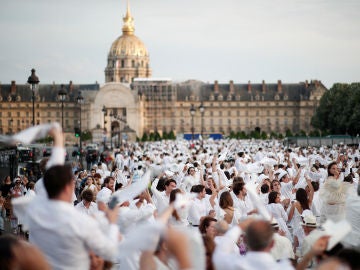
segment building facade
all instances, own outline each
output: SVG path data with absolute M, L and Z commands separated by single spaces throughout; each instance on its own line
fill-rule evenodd
M 227 83 L 207 83 L 193 80 L 177 83 L 168 78 L 161 79 L 151 78 L 151 74 L 149 54 L 143 42 L 134 35 L 134 23 L 128 5 L 126 14 L 123 20 L 122 35 L 113 42 L 107 57 L 107 65 L 105 69 L 105 84 L 73 84 L 72 82 L 64 84 L 39 84 L 39 89 L 35 94 L 35 124 L 57 122 L 61 123 L 63 117 L 67 143 L 75 142 L 74 128 L 81 125 L 82 131 L 88 130 L 92 133 L 94 142 L 118 145 L 124 140 L 131 140 L 151 132 L 183 134 L 218 134 L 227 135 L 233 132 L 243 131 L 248 133 L 254 130 L 263 131 L 269 134 L 272 132 L 283 133 L 287 130 L 297 133 L 301 131 L 308 133 L 311 129 L 310 121 L 326 89 L 319 79 L 297 83 L 284 83 L 280 80 L 275 83 L 251 83 L 235 83 L 231 81 Z M 9 134 L 17 132 L 32 125 L 32 92 L 28 85 L 17 85 L 14 81 L 9 84 L 0 84 L 0 133 Z M 57 94 L 62 86 L 67 93 L 63 105 Z M 76 101 L 80 93 L 84 98 L 84 104 L 80 106 Z

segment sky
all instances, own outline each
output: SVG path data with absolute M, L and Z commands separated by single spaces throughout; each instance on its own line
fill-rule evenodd
M 193 79 L 211 83 L 217 80 L 221 83 L 228 83 L 230 79 L 237 83 L 261 83 L 263 79 L 268 83 L 276 83 L 278 79 L 285 83 L 296 83 L 307 80 L 318 79 L 329 88 L 336 82 L 350 83 L 360 81 L 360 1 L 355 0 L 177 0 L 130 0 L 130 7 L 135 26 L 135 34 L 143 41 L 149 52 L 153 77 L 170 78 L 174 81 L 183 81 Z M 25 83 L 33 67 L 42 83 L 66 83 L 71 80 L 75 83 L 104 83 L 107 55 L 113 41 L 122 34 L 123 17 L 126 12 L 126 0 L 0 0 L 0 82 L 8 85 L 13 79 L 18 83 Z

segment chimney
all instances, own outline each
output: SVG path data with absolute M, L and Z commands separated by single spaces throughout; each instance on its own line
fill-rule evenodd
M 251 83 L 250 79 L 248 82 L 248 86 L 247 87 L 248 93 L 251 93 L 252 89 Z
M 216 79 L 214 82 L 214 92 L 216 93 L 220 92 L 219 91 L 218 81 Z
M 229 85 L 229 90 L 230 94 L 234 94 L 235 90 L 234 92 L 234 85 L 233 80 L 230 80 Z
M 319 83 L 318 80 L 314 80 L 315 88 L 318 88 L 319 87 Z
M 69 92 L 72 92 L 73 88 L 73 84 L 71 80 L 69 83 Z
M 266 87 L 265 82 L 266 81 L 262 80 L 262 93 L 266 93 Z
M 278 93 L 282 93 L 282 81 L 280 80 L 278 80 L 277 85 L 277 91 Z
M 15 95 L 16 93 L 16 82 L 15 81 L 11 81 L 11 95 Z
M 307 89 L 309 85 L 308 80 L 306 80 L 305 83 L 305 88 Z

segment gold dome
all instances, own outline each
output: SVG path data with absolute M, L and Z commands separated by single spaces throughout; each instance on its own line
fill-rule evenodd
M 123 19 L 122 35 L 113 42 L 108 55 L 108 62 L 105 71 L 105 82 L 131 82 L 134 78 L 141 77 L 151 77 L 151 71 L 149 63 L 150 61 L 148 52 L 143 42 L 138 37 L 134 35 L 134 21 L 130 13 L 129 3 L 128 2 L 126 15 Z
M 145 46 L 141 40 L 137 37 L 134 35 L 130 35 L 124 34 L 116 39 L 113 43 L 110 50 L 109 55 L 110 56 L 117 56 L 123 58 L 123 57 L 132 56 L 138 56 L 142 57 L 144 56 L 148 56 L 148 52 Z
M 109 55 L 114 56 L 118 56 L 122 57 L 127 56 L 148 56 L 148 52 L 144 44 L 139 38 L 134 35 L 134 21 L 131 15 L 130 10 L 129 4 L 127 4 L 127 11 L 125 16 L 123 19 L 124 24 L 122 28 L 123 35 L 117 38 L 113 43 L 110 50 Z

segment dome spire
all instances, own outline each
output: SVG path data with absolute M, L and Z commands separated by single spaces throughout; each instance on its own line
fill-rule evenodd
M 125 17 L 123 17 L 123 20 L 124 24 L 122 28 L 123 34 L 126 35 L 131 35 L 133 34 L 135 29 L 134 26 L 134 20 L 132 16 L 131 15 L 130 9 L 129 0 L 127 0 L 127 11 Z

